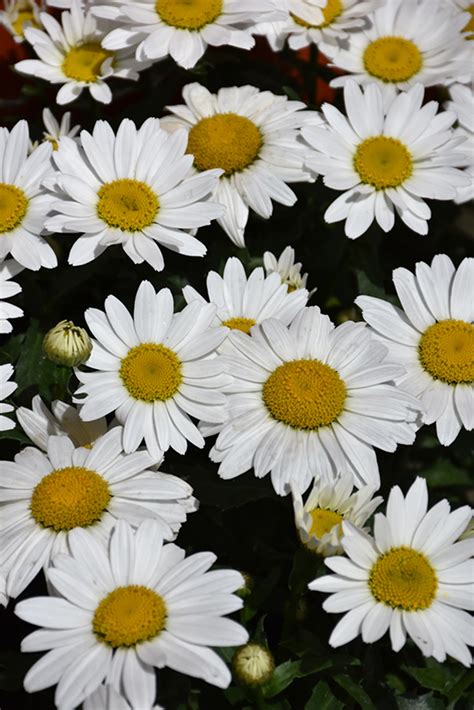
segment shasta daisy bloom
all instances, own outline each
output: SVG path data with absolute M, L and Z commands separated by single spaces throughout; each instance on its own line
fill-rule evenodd
M 183 87 L 184 105 L 166 107 L 175 115 L 162 119 L 162 126 L 172 131 L 182 126 L 188 133 L 188 152 L 194 156 L 194 170 L 198 173 L 217 167 L 223 171 L 215 189 L 214 197 L 227 208 L 218 222 L 234 243 L 242 248 L 245 244 L 244 235 L 250 208 L 266 220 L 273 214 L 272 199 L 286 206 L 292 206 L 298 198 L 286 183 L 314 181 L 309 171 L 303 168 L 306 149 L 299 141 L 300 127 L 307 124 L 319 125 L 321 121 L 318 113 L 304 110 L 305 104 L 249 86 L 221 88 L 215 96 L 196 82 Z
M 457 195 L 454 201 L 458 204 L 464 203 L 474 199 L 474 93 L 471 87 L 460 84 L 456 84 L 449 88 L 451 100 L 444 105 L 446 109 L 455 113 L 457 117 L 457 126 L 455 130 L 458 134 L 466 138 L 466 142 L 462 145 L 466 160 L 466 174 L 469 178 L 469 183 L 467 186 L 458 188 Z
M 374 220 L 386 233 L 393 228 L 396 212 L 410 229 L 420 234 L 427 234 L 431 211 L 423 198 L 451 200 L 456 198 L 457 189 L 468 184 L 468 178 L 457 166 L 465 164 L 463 139 L 455 137 L 451 127 L 455 120 L 455 114 L 451 112 L 436 113 L 438 104 L 432 101 L 422 107 L 424 90 L 420 84 L 398 95 L 385 111 L 382 94 L 378 86 L 371 84 L 362 91 L 354 81 L 345 83 L 344 92 L 347 118 L 332 105 L 324 104 L 323 111 L 327 124 L 324 128 L 303 128 L 303 137 L 315 151 L 307 160 L 308 166 L 323 174 L 325 184 L 329 187 L 344 192 L 327 209 L 324 218 L 329 223 L 345 220 L 345 235 L 354 240 L 365 233 Z
M 20 43 L 24 41 L 25 35 L 25 29 L 29 27 L 41 27 L 40 16 L 41 5 L 31 0 L 4 0 L 3 8 L 0 12 L 0 25 L 3 25 L 13 37 L 16 42 Z
M 282 49 L 287 39 L 291 49 L 297 50 L 312 44 L 317 44 L 324 51 L 327 44 L 334 49 L 338 47 L 341 40 L 346 40 L 347 36 L 368 27 L 370 23 L 367 16 L 380 5 L 380 0 L 287 0 L 288 14 L 284 21 L 262 24 L 258 24 L 256 34 L 265 34 L 275 51 Z
M 112 244 L 120 244 L 134 263 L 146 262 L 159 271 L 164 268 L 164 259 L 158 244 L 188 256 L 204 256 L 207 248 L 190 233 L 223 213 L 222 205 L 208 200 L 222 171 L 209 169 L 198 175 L 189 176 L 193 156 L 185 155 L 188 134 L 181 129 L 172 135 L 161 129 L 159 119 L 148 118 L 138 130 L 132 120 L 122 120 L 116 135 L 106 121 L 97 121 L 92 134 L 82 130 L 79 145 L 71 139 L 63 138 L 60 147 L 52 154 L 59 171 L 53 178 L 60 198 L 53 202 L 53 208 L 57 213 L 46 222 L 49 230 L 63 232 L 83 232 L 69 252 L 69 264 L 80 265 L 90 262 Z
M 119 521 L 112 533 L 108 549 L 85 530 L 76 530 L 70 536 L 70 555 L 59 555 L 47 573 L 49 581 L 61 596 L 31 598 L 17 604 L 14 612 L 21 618 L 42 627 L 22 641 L 22 651 L 49 651 L 27 673 L 24 682 L 27 692 L 34 692 L 57 684 L 55 702 L 58 707 L 74 708 L 104 681 L 124 696 L 132 707 L 147 708 L 153 704 L 156 691 L 155 667 L 168 667 L 186 675 L 199 678 L 220 688 L 226 688 L 232 679 L 227 666 L 209 646 L 237 646 L 247 642 L 249 636 L 242 626 L 224 615 L 242 608 L 242 600 L 233 593 L 243 584 L 242 574 L 224 569 L 208 571 L 217 557 L 208 551 L 185 557 L 185 551 L 173 544 L 163 545 L 160 527 L 153 521 L 144 521 L 135 533 L 125 521 Z
M 34 444 L 43 451 L 47 451 L 49 437 L 55 435 L 63 435 L 68 436 L 76 447 L 83 447 L 92 448 L 94 442 L 107 432 L 107 420 L 103 417 L 89 421 L 83 421 L 79 415 L 79 408 L 58 400 L 53 402 L 50 411 L 39 395 L 35 395 L 32 400 L 32 408 L 20 407 L 16 410 L 17 419 L 23 430 Z
M 2 507 L 0 567 L 7 571 L 7 593 L 13 597 L 18 596 L 34 578 L 42 567 L 46 567 L 56 554 L 66 551 L 69 535 L 76 528 L 89 528 L 98 538 L 105 539 L 118 519 L 124 519 L 136 527 L 146 518 L 154 518 L 164 540 L 173 540 L 186 518 L 186 513 L 197 509 L 191 487 L 181 479 L 166 473 L 149 469 L 157 462 L 146 451 L 124 455 L 121 443 L 122 432 L 120 427 L 115 427 L 94 443 L 93 449 L 75 448 L 71 440 L 64 436 L 49 437 L 47 454 L 29 446 L 15 456 L 15 462 L 1 461 L 2 475 L 0 483 L 0 500 Z
M 470 40 L 474 39 L 474 3 L 470 0 L 449 0 L 454 9 L 463 13 L 466 21 L 466 24 L 461 28 L 465 34 L 466 39 Z
M 125 697 L 122 695 L 111 685 L 104 684 L 100 686 L 90 695 L 85 699 L 82 706 L 82 710 L 134 710 L 135 706 L 130 705 Z M 154 704 L 147 704 L 146 706 L 141 705 L 139 710 L 165 710 L 161 706 Z
M 415 398 L 393 386 L 392 379 L 404 373 L 401 366 L 386 362 L 388 350 L 374 339 L 363 323 L 347 322 L 337 327 L 315 307 L 308 307 L 299 313 L 288 328 L 276 319 L 269 319 L 252 329 L 250 337 L 236 330 L 231 333 L 227 342 L 225 360 L 234 380 L 228 395 L 228 417 L 210 453 L 211 460 L 220 462 L 219 475 L 225 479 L 234 478 L 253 467 L 258 479 L 270 472 L 274 488 L 279 495 L 287 494 L 291 485 L 297 492 L 304 492 L 315 477 L 331 481 L 340 470 L 349 469 L 357 487 L 367 484 L 376 489 L 380 482 L 374 447 L 394 452 L 398 443 L 411 444 L 415 437 L 415 416 L 419 404 Z
M 213 355 L 226 336 L 226 328 L 212 327 L 217 307 L 193 302 L 178 313 L 173 314 L 173 298 L 169 289 L 161 289 L 157 294 L 149 282 L 143 281 L 137 291 L 133 317 L 119 300 L 110 295 L 105 302 L 105 312 L 89 308 L 85 315 L 90 330 L 97 339 L 93 341 L 92 355 L 86 364 L 96 372 L 76 371 L 76 375 L 82 384 L 75 396 L 86 395 L 85 399 L 77 399 L 82 405 L 79 416 L 86 421 L 113 412 L 124 426 L 123 445 L 126 452 L 135 451 L 143 439 L 151 455 L 158 458 L 171 447 L 180 453 L 186 452 L 187 440 L 202 448 L 204 440 L 190 417 L 194 417 L 215 423 L 225 420 L 225 396 L 221 391 L 230 379 L 223 373 L 224 363 Z
M 449 83 L 466 74 L 468 63 L 465 52 L 465 43 L 461 30 L 466 21 L 465 14 L 453 15 L 452 9 L 441 3 L 433 3 L 429 0 L 391 0 L 380 5 L 369 17 L 369 27 L 358 32 L 348 34 L 346 39 L 348 46 L 342 49 L 335 47 L 332 53 L 330 44 L 325 45 L 324 50 L 331 58 L 333 65 L 351 74 L 334 78 L 329 84 L 334 87 L 343 86 L 350 78 L 364 85 L 376 83 L 383 92 L 385 100 L 389 102 L 399 90 L 406 90 L 415 84 L 430 86 Z
M 71 113 L 69 112 L 63 113 L 60 124 L 48 108 L 44 108 L 42 114 L 43 123 L 46 129 L 43 133 L 43 140 L 48 141 L 52 144 L 54 150 L 58 149 L 61 140 L 63 136 L 74 138 L 81 128 L 78 124 L 71 127 Z
M 20 120 L 10 132 L 5 128 L 0 128 L 0 263 L 10 253 L 21 266 L 37 271 L 40 267 L 53 268 L 58 264 L 53 250 L 40 235 L 43 231 L 46 217 L 50 210 L 52 199 L 41 186 L 44 179 L 51 171 L 50 157 L 51 153 L 51 145 L 43 144 L 27 155 L 30 143 L 28 125 L 25 120 Z
M 310 550 L 325 556 L 345 553 L 341 544 L 343 532 L 342 526 L 343 522 L 349 522 L 361 529 L 383 500 L 381 496 L 373 497 L 376 489 L 369 485 L 362 486 L 357 492 L 353 492 L 353 477 L 350 472 L 346 471 L 330 481 L 322 479 L 315 482 L 305 502 L 297 490 L 293 491 L 293 502 L 296 528 L 303 544 Z
M 111 103 L 112 93 L 106 81 L 111 77 L 138 80 L 138 68 L 146 68 L 130 57 L 130 51 L 109 51 L 100 46 L 105 33 L 99 29 L 96 20 L 89 11 L 83 9 L 79 0 L 73 0 L 70 11 L 66 11 L 61 14 L 61 24 L 49 14 L 42 12 L 40 18 L 44 30 L 29 28 L 25 29 L 25 37 L 32 46 L 39 58 L 19 61 L 15 66 L 18 71 L 44 79 L 54 84 L 62 84 L 56 97 L 57 104 L 66 104 L 76 99 L 87 88 L 94 99 L 102 103 Z
M 375 515 L 374 534 L 372 538 L 349 523 L 343 523 L 344 531 L 342 542 L 347 558 L 335 557 L 326 559 L 325 564 L 337 574 L 318 578 L 308 585 L 311 590 L 334 593 L 322 604 L 325 610 L 332 613 L 347 612 L 335 627 L 329 641 L 334 648 L 349 642 L 361 634 L 363 642 L 372 643 L 378 640 L 389 630 L 393 650 L 398 652 L 405 645 L 407 634 L 426 656 L 431 656 L 442 663 L 448 654 L 468 667 L 472 663 L 468 645 L 474 645 L 474 629 L 472 617 L 464 610 L 474 608 L 474 571 L 473 564 L 474 540 L 455 541 L 472 514 L 468 505 L 451 512 L 445 498 L 428 511 L 428 493 L 425 479 L 417 478 L 405 497 L 398 486 L 393 487 L 388 498 L 386 515 L 380 513 Z
M 271 274 L 265 277 L 263 268 L 257 266 L 247 278 L 242 262 L 234 256 L 227 260 L 222 277 L 216 271 L 210 271 L 207 277 L 208 301 L 217 307 L 214 325 L 222 325 L 232 330 L 236 329 L 249 335 L 251 327 L 267 318 L 273 317 L 288 325 L 305 306 L 308 299 L 308 292 L 302 288 L 289 293 L 289 288 L 281 280 L 278 274 Z M 187 303 L 195 301 L 206 305 L 206 301 L 192 286 L 187 286 L 182 290 Z
M 227 45 L 247 49 L 254 47 L 254 40 L 248 28 L 258 19 L 267 17 L 271 19 L 280 16 L 273 0 L 259 0 L 258 6 L 251 0 L 170 0 L 123 0 L 115 15 L 108 13 L 107 16 L 119 24 L 104 40 L 103 46 L 111 50 L 136 45 L 136 60 L 160 60 L 169 55 L 181 66 L 187 69 L 192 68 L 203 55 L 208 45 L 215 46 Z
M 0 333 L 8 333 L 12 331 L 12 326 L 8 319 L 21 317 L 23 314 L 23 310 L 15 305 L 6 302 L 4 300 L 21 292 L 22 288 L 19 284 L 10 280 L 14 276 L 22 271 L 23 267 L 13 259 L 9 259 L 0 264 Z
M 272 273 L 278 273 L 282 283 L 287 285 L 289 294 L 295 290 L 302 289 L 306 289 L 308 274 L 301 274 L 302 264 L 299 262 L 295 262 L 295 250 L 290 246 L 286 246 L 278 258 L 272 252 L 266 251 L 263 256 L 263 263 L 268 277 Z M 315 293 L 317 289 L 315 288 L 308 292 L 308 297 Z
M 464 258 L 457 270 L 447 255 L 436 255 L 430 266 L 423 262 L 417 263 L 415 275 L 405 268 L 394 269 L 393 280 L 402 309 L 380 299 L 361 295 L 356 300 L 367 323 L 373 328 L 381 342 L 388 347 L 390 360 L 404 366 L 405 374 L 397 378 L 397 385 L 419 398 L 422 406 L 422 421 L 427 424 L 435 422 L 439 441 L 447 447 L 454 441 L 462 427 L 472 431 L 474 423 L 474 258 Z
M 9 397 L 17 388 L 17 383 L 9 381 L 13 373 L 14 369 L 11 364 L 0 365 L 0 431 L 9 430 L 15 428 L 15 422 L 4 415 L 13 411 L 14 407 L 11 405 L 3 403 L 3 400 Z

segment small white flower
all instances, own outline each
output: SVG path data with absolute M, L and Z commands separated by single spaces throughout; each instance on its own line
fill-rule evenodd
M 245 246 L 244 235 L 250 208 L 266 220 L 273 214 L 272 200 L 291 207 L 298 198 L 286 183 L 314 181 L 314 177 L 303 166 L 307 150 L 299 139 L 301 125 L 320 125 L 321 119 L 317 112 L 305 111 L 305 104 L 249 86 L 222 88 L 215 95 L 199 84 L 193 83 L 184 87 L 182 95 L 186 104 L 166 107 L 175 115 L 162 119 L 162 126 L 172 131 L 182 126 L 188 133 L 188 152 L 194 156 L 194 168 L 197 173 L 212 168 L 219 168 L 223 171 L 215 189 L 214 197 L 227 208 L 218 222 L 235 244 L 241 247 Z
M 60 596 L 28 599 L 17 604 L 14 612 L 23 620 L 45 627 L 27 636 L 22 643 L 22 652 L 52 649 L 28 671 L 23 684 L 29 693 L 57 684 L 54 703 L 69 710 L 79 704 L 105 680 L 124 696 L 133 708 L 146 709 L 154 703 L 156 692 L 155 668 L 169 667 L 185 675 L 200 678 L 220 688 L 226 688 L 232 679 L 227 666 L 209 646 L 237 646 L 247 642 L 248 634 L 241 625 L 223 616 L 242 608 L 242 600 L 233 593 L 243 584 L 242 574 L 224 569 L 207 572 L 216 559 L 215 554 L 204 552 L 185 557 L 185 551 L 173 544 L 163 545 L 161 532 L 155 521 L 145 521 L 135 533 L 124 521 L 118 521 L 107 548 L 85 530 L 75 530 L 70 537 L 71 555 L 56 556 L 53 568 L 48 570 L 48 579 Z
M 86 330 L 77 326 L 71 321 L 63 320 L 47 332 L 43 340 L 43 352 L 49 359 L 57 364 L 69 367 L 74 367 L 86 362 L 90 355 L 92 348 L 92 344 L 89 336 Z
M 410 229 L 420 234 L 427 234 L 431 211 L 423 198 L 454 200 L 458 189 L 468 184 L 468 178 L 458 166 L 465 164 L 463 137 L 458 138 L 451 129 L 456 117 L 452 112 L 436 113 L 438 104 L 432 101 L 422 106 L 424 94 L 423 87 L 419 85 L 399 94 L 386 111 L 381 91 L 376 84 L 370 84 L 364 91 L 353 81 L 348 81 L 343 88 L 347 118 L 333 105 L 325 104 L 322 109 L 327 122 L 327 126 L 320 128 L 307 127 L 301 130 L 305 139 L 316 152 L 307 158 L 308 166 L 324 175 L 324 182 L 328 187 L 344 192 L 327 209 L 324 218 L 329 223 L 345 220 L 345 235 L 354 240 L 365 233 L 374 220 L 386 233 L 394 227 L 396 212 Z
M 157 271 L 164 269 L 164 260 L 159 244 L 188 256 L 204 256 L 207 248 L 190 233 L 223 213 L 222 205 L 208 200 L 222 171 L 209 169 L 198 175 L 189 175 L 193 157 L 185 154 L 188 135 L 182 129 L 172 135 L 161 129 L 159 119 L 149 118 L 138 129 L 130 119 L 123 119 L 116 134 L 105 120 L 96 122 L 92 134 L 82 130 L 79 144 L 64 136 L 58 150 L 53 152 L 53 159 L 59 170 L 52 181 L 58 199 L 52 204 L 56 214 L 47 221 L 48 230 L 63 232 L 83 232 L 69 252 L 69 263 L 78 266 L 92 261 L 111 245 L 119 243 L 134 263 L 148 262 Z
M 17 384 L 14 382 L 10 382 L 9 380 L 13 373 L 14 369 L 11 364 L 0 365 L 0 431 L 9 430 L 15 428 L 15 421 L 3 415 L 11 412 L 15 409 L 12 405 L 4 404 L 3 400 L 9 397 L 17 388 Z
M 8 333 L 12 331 L 12 326 L 8 319 L 21 317 L 23 314 L 23 310 L 17 306 L 12 304 L 6 303 L 4 300 L 21 292 L 22 288 L 19 284 L 10 280 L 14 276 L 23 270 L 23 267 L 13 259 L 9 259 L 0 264 L 0 333 Z
M 0 10 L 0 25 L 4 26 L 18 43 L 24 42 L 25 37 L 25 29 L 29 27 L 41 27 L 40 15 L 41 3 L 37 4 L 34 0 L 4 0 L 4 9 Z
M 43 179 L 52 172 L 50 158 L 52 149 L 50 144 L 41 145 L 28 155 L 30 143 L 28 125 L 25 120 L 20 120 L 10 132 L 5 128 L 0 128 L 0 264 L 10 252 L 20 265 L 36 271 L 42 267 L 53 268 L 57 265 L 57 259 L 51 247 L 41 236 L 47 215 L 50 211 L 53 198 L 42 187 Z
M 465 161 L 466 167 L 465 172 L 469 179 L 469 183 L 467 186 L 458 188 L 456 197 L 454 201 L 458 204 L 464 203 L 474 199 L 474 94 L 472 86 L 465 86 L 461 84 L 450 85 L 449 91 L 451 99 L 444 106 L 446 110 L 453 111 L 456 115 L 458 124 L 454 131 L 466 139 L 462 146 L 465 157 Z
M 343 534 L 343 521 L 349 522 L 362 529 L 366 522 L 383 500 L 380 496 L 374 498 L 375 488 L 369 485 L 362 486 L 357 492 L 353 492 L 353 476 L 348 472 L 340 474 L 334 481 L 321 480 L 315 482 L 304 504 L 301 495 L 297 490 L 293 490 L 293 501 L 296 527 L 300 538 L 304 545 L 310 550 L 325 556 L 340 554 L 344 552 L 341 541 Z
M 73 139 L 80 130 L 80 125 L 71 126 L 71 113 L 69 112 L 63 113 L 60 124 L 48 108 L 44 108 L 42 115 L 43 123 L 46 129 L 43 133 L 43 139 L 48 141 L 53 145 L 53 150 L 57 150 L 60 144 L 62 137 L 66 136 Z
M 49 410 L 39 395 L 35 395 L 32 401 L 32 410 L 22 406 L 17 409 L 16 414 L 19 424 L 30 439 L 37 447 L 46 452 L 49 437 L 53 435 L 63 435 L 68 436 L 76 447 L 83 447 L 92 448 L 94 442 L 107 432 L 107 420 L 103 417 L 89 421 L 83 421 L 79 415 L 79 408 L 56 399 L 52 404 L 52 411 Z
M 355 300 L 362 310 L 363 316 L 376 333 L 379 340 L 388 347 L 390 361 L 404 366 L 405 374 L 396 378 L 397 385 L 421 400 L 423 422 L 429 424 L 436 422 L 437 434 L 441 444 L 448 446 L 454 441 L 462 427 L 472 431 L 474 427 L 474 258 L 464 258 L 457 270 L 447 255 L 436 255 L 430 266 L 423 262 L 416 263 L 416 275 L 404 268 L 394 269 L 393 280 L 403 310 L 381 299 L 361 295 Z
M 295 251 L 291 246 L 287 246 L 282 252 L 278 258 L 271 252 L 267 251 L 263 255 L 263 263 L 268 276 L 274 272 L 279 274 L 282 283 L 287 285 L 289 293 L 295 290 L 302 289 L 306 289 L 308 274 L 301 274 L 302 264 L 299 262 L 295 262 Z M 308 292 L 308 299 L 315 293 L 317 289 L 315 288 Z
M 149 282 L 143 281 L 136 294 L 133 317 L 119 300 L 110 295 L 105 302 L 105 313 L 96 309 L 88 309 L 85 316 L 89 329 L 97 339 L 93 343 L 92 354 L 87 364 L 95 372 L 75 371 L 82 384 L 76 392 L 77 401 L 81 403 L 80 417 L 87 421 L 112 412 L 124 426 L 123 443 L 126 452 L 136 451 L 143 439 L 151 455 L 158 458 L 171 447 L 180 453 L 185 453 L 188 440 L 200 447 L 204 447 L 204 439 L 190 418 L 194 417 L 213 423 L 221 423 L 225 418 L 225 396 L 221 390 L 229 381 L 229 377 L 223 373 L 224 365 L 221 359 L 215 357 L 215 352 L 228 334 L 225 328 L 211 327 L 217 308 L 212 304 L 191 303 L 180 312 L 173 315 L 173 298 L 169 289 L 161 289 L 157 294 Z
M 121 427 L 115 427 L 94 443 L 93 449 L 76 448 L 67 436 L 50 436 L 46 454 L 30 446 L 15 456 L 15 462 L 1 461 L 0 500 L 2 507 L 0 567 L 7 571 L 7 593 L 14 598 L 19 595 L 55 555 L 66 550 L 71 531 L 77 528 L 88 528 L 96 538 L 105 539 L 118 519 L 124 519 L 134 527 L 147 518 L 152 518 L 156 523 L 163 538 L 169 540 L 174 539 L 188 513 L 196 509 L 197 503 L 188 484 L 175 476 L 151 469 L 157 461 L 144 451 L 124 456 L 121 444 L 122 436 Z
M 389 630 L 392 649 L 397 652 L 405 645 L 407 634 L 425 655 L 444 663 L 448 654 L 468 667 L 472 663 L 468 645 L 474 645 L 474 621 L 464 609 L 474 610 L 474 574 L 473 563 L 474 539 L 455 542 L 471 517 L 471 509 L 467 505 L 452 512 L 445 498 L 428 511 L 428 493 L 425 479 L 417 478 L 405 497 L 398 486 L 391 489 L 385 514 L 375 514 L 374 539 L 348 523 L 343 523 L 344 535 L 342 542 L 347 558 L 335 557 L 326 559 L 325 564 L 337 574 L 318 578 L 308 585 L 311 590 L 334 593 L 323 603 L 323 608 L 330 613 L 347 612 L 335 627 L 329 641 L 333 647 L 338 647 L 361 635 L 364 643 L 375 643 Z
M 102 8 L 97 12 L 103 17 L 112 18 L 117 26 L 105 39 L 102 46 L 113 50 L 125 47 L 136 46 L 136 57 L 138 61 L 164 59 L 168 54 L 181 66 L 187 69 L 192 68 L 203 55 L 208 45 L 215 46 L 228 45 L 250 50 L 255 44 L 250 32 L 250 26 L 260 19 L 278 19 L 284 14 L 277 11 L 274 0 L 259 0 L 258 5 L 252 0 L 201 0 L 197 3 L 183 0 L 123 0 L 106 7 L 105 15 Z
M 147 68 L 144 64 L 140 65 L 131 57 L 129 51 L 110 51 L 103 48 L 101 44 L 104 34 L 89 10 L 84 10 L 79 0 L 72 0 L 70 11 L 66 11 L 61 14 L 61 24 L 48 13 L 41 13 L 40 18 L 44 30 L 29 28 L 25 30 L 25 37 L 33 47 L 39 59 L 27 59 L 19 62 L 14 66 L 18 71 L 44 79 L 54 84 L 62 84 L 56 98 L 57 104 L 65 104 L 75 100 L 87 88 L 94 99 L 103 103 L 111 103 L 112 94 L 106 80 L 113 77 L 117 78 L 138 80 L 138 69 Z

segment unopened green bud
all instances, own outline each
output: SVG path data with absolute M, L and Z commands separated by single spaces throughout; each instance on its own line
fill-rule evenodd
M 253 642 L 239 648 L 234 655 L 232 662 L 233 671 L 236 678 L 241 684 L 249 686 L 260 686 L 266 683 L 272 675 L 275 667 L 273 656 L 265 646 Z
M 88 334 L 85 329 L 75 326 L 72 321 L 64 320 L 60 322 L 45 335 L 43 342 L 43 350 L 48 359 L 60 365 L 72 367 L 84 363 L 90 356 L 92 349 L 92 343 Z

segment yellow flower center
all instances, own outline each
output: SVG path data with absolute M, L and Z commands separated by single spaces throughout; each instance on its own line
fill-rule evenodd
M 144 343 L 131 349 L 126 356 L 122 359 L 119 374 L 130 395 L 136 399 L 151 403 L 157 400 L 164 401 L 174 396 L 183 380 L 181 362 L 173 351 L 160 344 Z
M 257 126 L 247 118 L 233 113 L 224 113 L 202 119 L 191 129 L 189 134 L 187 152 L 193 155 L 195 168 L 200 171 L 217 168 L 224 169 L 226 176 L 243 170 L 253 163 L 257 157 L 262 145 L 262 136 Z
M 30 507 L 31 513 L 36 522 L 43 527 L 51 528 L 56 532 L 62 531 L 66 532 L 74 528 L 91 526 L 100 520 L 110 500 L 111 496 L 107 482 L 96 472 L 83 467 L 70 466 L 61 469 L 57 469 L 45 476 L 35 488 L 32 495 Z
M 262 399 L 273 418 L 294 428 L 306 430 L 314 430 L 331 424 L 342 412 L 346 395 L 346 387 L 336 370 L 317 360 L 294 360 L 285 363 L 277 368 L 270 376 L 263 386 Z
M 474 381 L 474 325 L 461 320 L 448 319 L 436 323 L 429 327 L 422 335 L 419 345 L 419 357 L 423 368 L 434 378 L 452 385 L 462 383 L 469 384 Z
M 116 588 L 101 601 L 95 612 L 92 624 L 94 632 L 99 639 L 113 648 L 123 647 L 127 648 L 156 637 L 164 627 L 166 616 L 166 608 L 163 598 L 151 589 L 141 585 L 131 585 Z
M 425 609 L 430 607 L 435 597 L 438 584 L 435 571 L 426 557 L 414 549 L 406 547 L 391 548 L 392 549 L 378 558 L 377 562 L 372 567 L 369 577 L 369 587 L 375 599 L 394 608 L 398 608 L 407 611 L 416 611 Z
M 222 0 L 156 0 L 155 7 L 157 13 L 163 22 L 176 28 L 188 30 L 197 31 L 216 20 L 222 12 Z
M 243 317 L 235 317 L 224 321 L 222 321 L 222 325 L 227 327 L 233 329 L 239 330 L 249 335 L 251 327 L 255 325 L 256 321 L 252 319 Z
M 4 183 L 0 183 L 0 234 L 14 230 L 22 221 L 26 214 L 28 207 L 28 199 L 22 190 L 16 186 Z
M 373 186 L 378 190 L 399 186 L 411 176 L 413 168 L 413 161 L 411 155 L 405 146 L 399 140 L 383 136 L 376 136 L 364 140 L 358 147 L 354 156 L 354 167 L 360 177 L 362 182 Z
M 465 12 L 470 13 L 471 17 L 466 25 L 463 29 L 463 33 L 464 32 L 468 33 L 467 39 L 472 40 L 474 39 L 474 2 L 468 6 L 468 7 L 464 9 Z
M 98 193 L 99 200 L 97 206 L 97 215 L 111 227 L 130 232 L 139 231 L 153 223 L 159 208 L 159 199 L 146 183 L 132 179 L 124 178 L 106 184 L 101 187 Z
M 36 20 L 33 11 L 30 9 L 18 11 L 17 15 L 16 20 L 12 22 L 12 26 L 16 34 L 21 37 L 24 37 L 24 33 L 25 25 L 39 28 L 40 26 Z
M 421 53 L 417 46 L 410 40 L 395 36 L 387 36 L 375 40 L 368 45 L 363 56 L 364 67 L 369 74 L 385 82 L 404 82 L 409 80 L 421 70 L 423 62 Z
M 291 13 L 290 14 L 292 18 L 297 24 L 308 28 L 319 29 L 323 28 L 333 23 L 335 19 L 341 15 L 343 11 L 343 8 L 341 0 L 327 0 L 327 4 L 324 8 L 320 8 L 323 14 L 324 18 L 323 22 L 318 25 L 314 25 Z
M 334 527 L 340 525 L 343 520 L 343 516 L 340 514 L 332 510 L 321 508 L 314 508 L 310 513 L 312 520 L 311 527 L 309 533 L 320 539 L 326 534 L 330 532 Z
M 62 69 L 66 77 L 78 81 L 90 83 L 96 82 L 100 74 L 102 65 L 106 59 L 113 56 L 113 52 L 106 50 L 97 42 L 87 42 L 82 45 L 73 47 L 68 51 L 63 62 Z

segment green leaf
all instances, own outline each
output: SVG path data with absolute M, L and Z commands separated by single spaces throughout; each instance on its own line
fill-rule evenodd
M 22 430 L 15 428 L 17 429 L 5 430 L 0 432 L 0 440 L 12 440 L 20 442 L 22 444 L 31 444 L 31 442 L 24 432 Z
M 397 705 L 400 710 L 445 710 L 445 703 L 441 700 L 434 697 L 432 691 L 430 693 L 414 698 L 397 697 Z
M 465 672 L 459 680 L 453 685 L 452 685 L 447 694 L 448 700 L 450 702 L 454 702 L 463 694 L 464 690 L 469 689 L 474 683 L 474 669 Z
M 305 706 L 304 710 L 339 710 L 344 708 L 344 704 L 337 700 L 331 691 L 327 683 L 320 681 L 313 690 L 312 694 Z
M 334 679 L 358 704 L 363 710 L 376 710 L 376 707 L 367 693 L 361 686 L 355 682 L 347 674 L 339 674 L 334 677 Z
M 358 291 L 361 295 L 365 295 L 379 298 L 387 300 L 387 294 L 382 286 L 374 284 L 364 271 L 357 269 L 355 271 L 357 282 Z
M 452 673 L 446 668 L 440 666 L 436 668 L 426 668 L 406 667 L 402 668 L 410 675 L 424 688 L 437 691 L 446 694 L 452 683 Z
M 430 487 L 463 486 L 468 485 L 472 482 L 467 471 L 465 471 L 446 459 L 439 459 L 432 467 L 422 472 Z
M 297 678 L 307 674 L 301 670 L 301 661 L 295 661 L 289 660 L 276 667 L 271 678 L 262 689 L 264 697 L 269 698 L 276 696 L 286 688 Z

